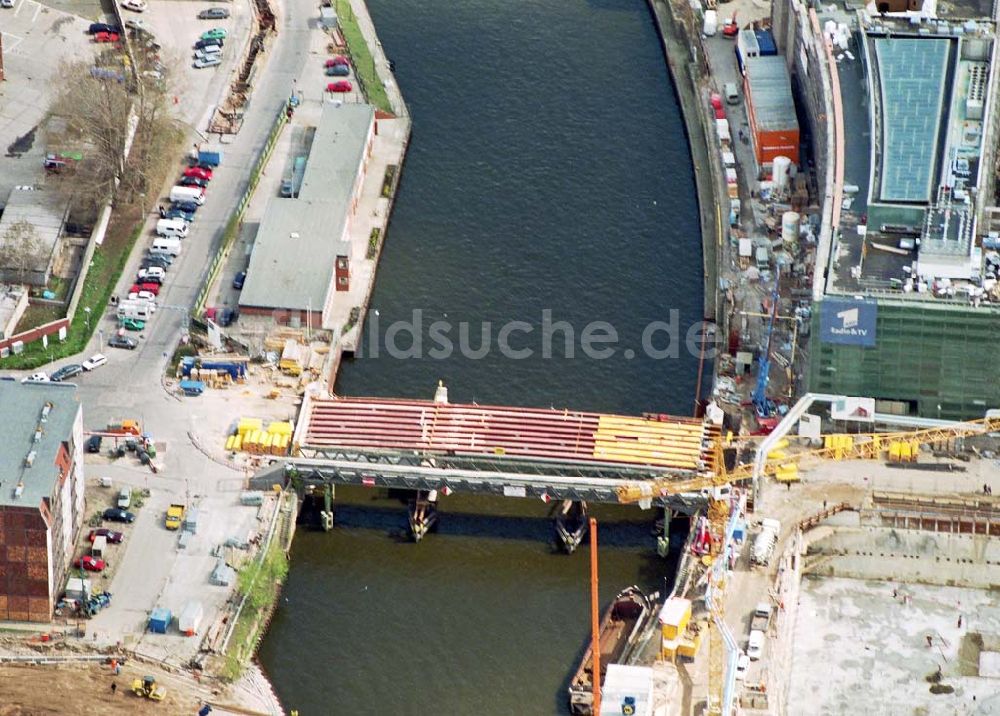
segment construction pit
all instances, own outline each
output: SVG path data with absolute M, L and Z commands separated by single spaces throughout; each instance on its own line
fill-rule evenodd
M 843 714 L 1000 714 L 1000 538 L 1000 514 L 976 501 L 980 508 L 952 499 L 902 509 L 898 498 L 888 510 L 885 496 L 858 512 L 841 513 L 792 540 L 785 563 L 790 569 L 789 592 L 783 599 L 789 617 L 775 645 L 777 653 L 787 650 L 782 661 L 788 686 L 788 713 Z

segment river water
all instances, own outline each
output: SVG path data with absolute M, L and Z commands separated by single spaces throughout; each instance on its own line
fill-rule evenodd
M 691 414 L 697 361 L 684 344 L 688 326 L 702 319 L 702 262 L 693 175 L 679 108 L 644 0 L 466 0 L 369 0 L 370 10 L 413 116 L 413 135 L 372 302 L 362 356 L 342 366 L 338 393 L 431 398 L 438 379 L 447 381 L 451 400 L 638 413 L 645 410 Z M 568 557 L 553 552 L 546 505 L 474 498 L 447 498 L 438 532 L 416 546 L 405 542 L 406 510 L 399 504 L 346 490 L 338 492 L 337 527 L 329 534 L 299 532 L 295 540 L 289 584 L 259 656 L 285 705 L 306 714 L 550 714 L 564 712 L 565 687 L 588 632 L 588 549 Z M 632 507 L 598 509 L 601 526 L 601 595 L 606 601 L 628 583 L 659 589 L 672 566 L 654 556 L 649 514 Z M 524 321 L 507 343 L 522 359 L 498 349 L 501 328 L 510 321 Z M 617 342 L 585 345 L 584 333 L 606 337 L 613 328 Z M 456 349 L 448 353 L 429 328 L 434 321 Z M 465 329 L 470 350 L 492 341 L 481 358 L 458 346 Z M 643 347 L 643 332 L 659 357 Z M 611 358 L 592 357 L 609 347 Z

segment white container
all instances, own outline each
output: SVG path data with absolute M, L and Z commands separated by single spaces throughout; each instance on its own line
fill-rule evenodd
M 200 602 L 192 601 L 185 605 L 178 620 L 179 630 L 186 635 L 191 636 L 197 634 L 199 628 L 204 615 L 204 611 Z
M 718 24 L 718 18 L 716 10 L 706 10 L 704 16 L 703 33 L 706 37 L 710 37 L 716 35 Z
M 791 162 L 790 158 L 783 156 L 778 156 L 774 158 L 772 166 L 773 184 L 775 189 L 781 191 L 786 189 L 789 185 L 790 180 Z
M 798 212 L 791 211 L 787 211 L 782 214 L 781 234 L 782 242 L 787 245 L 797 243 L 800 231 L 800 216 Z

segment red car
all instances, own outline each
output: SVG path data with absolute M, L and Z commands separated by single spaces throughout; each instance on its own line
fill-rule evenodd
M 120 38 L 119 34 L 114 32 L 99 32 L 94 34 L 94 41 L 98 43 L 117 43 Z
M 184 171 L 183 176 L 203 179 L 207 181 L 212 179 L 213 171 L 209 169 L 196 166 L 188 168 Z
M 339 55 L 329 59 L 327 59 L 324 66 L 327 68 L 340 65 L 346 66 L 350 66 L 350 60 L 345 56 Z
M 124 533 L 104 528 L 98 528 L 90 531 L 88 538 L 92 544 L 98 535 L 106 537 L 108 542 L 114 544 L 121 543 L 124 538 Z
M 77 568 L 82 567 L 85 571 L 99 572 L 103 571 L 106 566 L 105 560 L 93 557 L 93 556 L 88 555 L 77 559 L 74 561 L 73 566 Z
M 159 284 L 148 282 L 133 284 L 129 290 L 129 293 L 138 293 L 141 291 L 147 291 L 151 293 L 155 296 L 158 295 L 160 288 Z
M 345 93 L 353 90 L 351 82 L 344 80 L 334 82 L 327 85 L 327 92 L 336 93 Z

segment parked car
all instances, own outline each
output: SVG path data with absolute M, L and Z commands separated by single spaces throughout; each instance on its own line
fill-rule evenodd
M 195 59 L 204 59 L 216 55 L 221 55 L 222 51 L 222 46 L 213 44 L 195 50 L 194 55 Z
M 196 202 L 184 200 L 186 201 L 176 201 L 171 204 L 172 208 L 188 212 L 193 216 L 199 207 L 199 206 Z
M 218 322 L 220 326 L 225 327 L 229 326 L 237 320 L 239 315 L 238 309 L 230 308 L 224 308 L 218 315 Z
M 213 55 L 203 59 L 197 59 L 193 62 L 193 66 L 198 69 L 206 68 L 221 65 L 221 58 L 217 55 Z
M 92 543 L 97 537 L 101 536 L 105 537 L 108 543 L 115 544 L 123 543 L 124 533 L 106 528 L 100 528 L 89 531 L 88 540 Z
M 127 336 L 116 333 L 110 337 L 108 343 L 109 347 L 133 350 L 137 347 L 138 343 L 136 340 Z
M 198 19 L 225 19 L 229 17 L 230 13 L 228 9 L 223 7 L 212 7 L 198 13 Z
M 145 325 L 145 321 L 139 319 L 129 318 L 121 318 L 120 323 L 121 327 L 127 330 L 140 331 L 144 329 Z
M 160 259 L 167 257 L 166 255 L 154 254 L 145 257 L 140 265 L 141 268 L 154 267 L 162 268 L 166 271 L 171 264 Z
M 120 39 L 119 33 L 115 32 L 99 32 L 93 35 L 95 43 L 117 43 Z
M 102 437 L 99 435 L 93 435 L 88 438 L 85 444 L 85 448 L 88 453 L 96 454 L 100 452 L 102 441 Z
M 194 219 L 194 213 L 174 208 L 165 212 L 164 218 L 171 219 L 180 219 L 190 224 Z
M 116 505 L 119 509 L 127 510 L 131 504 L 131 489 L 126 487 L 120 490 L 117 498 Z
M 135 519 L 135 514 L 126 510 L 115 507 L 106 509 L 102 515 L 102 519 L 109 521 L 112 521 L 126 523 L 132 523 Z
M 155 284 L 158 286 L 162 286 L 164 282 L 164 277 L 156 275 L 151 276 L 137 276 L 136 280 L 136 284 L 142 286 L 142 284 Z M 144 288 L 140 288 L 140 291 L 149 290 Z
M 100 32 L 109 32 L 116 33 L 120 31 L 120 29 L 117 25 L 109 23 L 95 22 L 90 25 L 88 29 L 88 34 L 94 35 Z
M 151 293 L 147 291 L 138 291 L 140 292 L 128 293 L 128 300 L 143 300 L 151 302 L 155 309 L 155 296 Z
M 207 187 L 209 182 L 206 179 L 192 176 L 184 176 L 179 180 L 179 185 L 184 186 L 193 186 L 201 188 Z
M 348 57 L 343 55 L 337 55 L 326 60 L 324 64 L 325 67 L 328 68 L 335 66 L 350 66 L 350 61 Z
M 0 8 L 10 9 L 13 8 L 15 4 L 14 0 L 0 0 Z
M 168 254 L 165 254 L 161 252 L 156 252 L 148 251 L 145 260 L 157 262 L 165 262 L 167 266 L 172 265 L 174 257 Z
M 125 21 L 126 28 L 132 29 L 138 31 L 146 31 L 147 27 L 145 22 L 141 19 L 130 19 Z M 145 71 L 143 74 L 147 74 Z
M 214 172 L 210 169 L 196 166 L 194 167 L 190 167 L 184 171 L 183 176 L 188 177 L 195 177 L 207 180 L 211 180 Z
M 91 371 L 101 366 L 105 365 L 108 361 L 107 357 L 101 353 L 97 353 L 92 356 L 83 362 L 82 366 L 83 370 Z
M 140 268 L 138 272 L 138 279 L 145 281 L 155 277 L 161 279 L 164 277 L 165 273 L 164 269 L 157 267 L 147 267 L 145 268 Z
M 93 557 L 94 556 L 87 555 L 76 559 L 72 565 L 76 568 L 81 568 L 87 571 L 100 572 L 104 570 L 106 566 L 105 560 Z
M 155 296 L 159 294 L 160 285 L 152 282 L 141 282 L 143 283 L 134 284 L 130 289 L 129 293 L 133 292 L 137 293 L 141 291 L 147 291 L 151 293 Z
M 227 31 L 222 28 L 213 28 L 203 33 L 200 37 L 201 40 L 222 39 L 224 40 L 227 36 Z
M 233 288 L 239 290 L 243 288 L 245 281 L 247 273 L 246 271 L 240 271 L 234 278 L 232 284 Z
M 344 93 L 352 91 L 353 87 L 350 81 L 345 80 L 342 80 L 331 83 L 329 83 L 326 88 L 327 92 L 336 93 Z
M 50 380 L 54 382 L 59 382 L 75 376 L 79 374 L 83 371 L 83 367 L 78 364 L 68 364 L 58 369 L 51 374 Z
M 194 43 L 194 49 L 197 50 L 204 49 L 210 47 L 217 47 L 221 49 L 224 45 L 224 40 L 220 38 L 215 38 L 211 39 L 201 39 Z
M 123 0 L 120 5 L 125 9 L 127 9 L 136 12 L 144 12 L 147 7 L 145 0 Z
M 38 382 L 49 382 L 50 380 L 49 376 L 44 372 L 36 372 L 22 379 L 21 383 Z
M 759 630 L 753 630 L 750 634 L 746 653 L 750 660 L 759 660 L 762 656 L 765 643 L 765 633 Z
M 737 681 L 741 681 L 745 680 L 748 672 L 751 661 L 749 656 L 741 652 L 738 658 L 735 678 Z
M 325 72 L 326 76 L 348 76 L 350 73 L 350 67 L 346 65 L 335 65 L 326 67 Z

